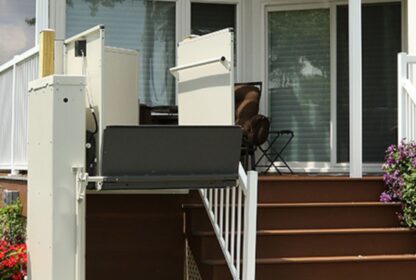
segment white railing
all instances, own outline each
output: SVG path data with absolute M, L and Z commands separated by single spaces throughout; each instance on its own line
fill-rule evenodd
M 27 170 L 27 110 L 27 98 L 28 82 L 38 78 L 38 47 L 35 47 L 22 54 L 16 56 L 11 60 L 0 66 L 0 169 L 5 170 L 10 170 L 11 174 L 15 174 L 20 170 Z
M 239 165 L 239 178 L 237 186 L 224 189 L 205 189 L 199 190 L 201 196 L 214 230 L 231 273 L 234 280 L 255 280 L 255 270 L 257 218 L 257 188 L 258 176 L 256 171 L 250 171 L 246 174 L 241 164 Z
M 398 142 L 405 138 L 408 141 L 416 140 L 416 88 L 413 84 L 411 79 L 415 77 L 412 68 L 416 66 L 416 56 L 411 56 L 404 53 L 399 53 L 398 58 Z

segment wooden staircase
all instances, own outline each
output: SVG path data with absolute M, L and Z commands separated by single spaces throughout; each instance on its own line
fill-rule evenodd
M 385 204 L 377 201 L 384 188 L 381 177 L 370 177 L 362 179 L 352 179 L 344 177 L 266 177 L 259 178 L 256 279 L 263 280 L 316 280 L 350 280 L 393 279 L 397 278 L 412 279 L 416 277 L 416 232 L 400 226 L 396 214 L 401 206 L 395 203 Z M 205 211 L 201 204 L 194 203 L 184 205 L 186 237 L 199 269 L 203 280 L 227 280 L 231 277 Z

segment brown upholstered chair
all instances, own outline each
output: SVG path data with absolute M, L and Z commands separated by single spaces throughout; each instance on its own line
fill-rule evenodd
M 245 169 L 249 170 L 249 157 L 250 159 L 250 169 L 255 169 L 255 152 L 258 146 L 262 145 L 267 139 L 269 133 L 270 123 L 268 119 L 264 116 L 259 114 L 259 108 L 262 86 L 262 82 L 254 82 L 252 83 L 241 83 L 235 84 L 235 115 L 236 125 L 242 126 L 243 132 L 242 161 Z

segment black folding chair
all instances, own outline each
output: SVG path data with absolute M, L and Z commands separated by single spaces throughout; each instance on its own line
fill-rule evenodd
M 255 167 L 266 167 L 264 172 L 268 172 L 272 166 L 276 171 L 277 173 L 282 174 L 279 168 L 287 168 L 292 175 L 294 173 L 287 162 L 283 157 L 283 153 L 288 146 L 291 142 L 294 136 L 293 131 L 289 130 L 282 130 L 278 131 L 269 131 L 269 139 L 265 143 L 265 147 L 260 146 L 258 147 L 262 154 L 259 158 L 255 164 Z M 277 146 L 278 139 L 286 138 L 282 145 Z M 268 163 L 261 165 L 260 163 L 264 157 L 268 160 Z M 276 165 L 275 162 L 280 161 L 282 165 Z

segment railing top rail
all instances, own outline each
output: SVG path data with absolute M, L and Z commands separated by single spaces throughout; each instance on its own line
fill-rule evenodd
M 248 183 L 247 179 L 247 175 L 240 161 L 239 166 L 239 185 L 241 186 L 245 196 L 246 194 L 247 196 L 247 181 Z
M 66 45 L 70 44 L 70 43 L 83 38 L 97 31 L 105 28 L 104 25 L 98 25 L 96 26 L 91 28 L 85 31 L 75 35 L 65 40 L 64 43 Z
M 19 55 L 14 56 L 11 60 L 8 61 L 1 65 L 0 66 L 0 73 L 1 73 L 7 70 L 12 67 L 13 67 L 13 65 L 17 64 L 25 60 L 39 52 L 39 46 L 36 46 L 26 51 Z

